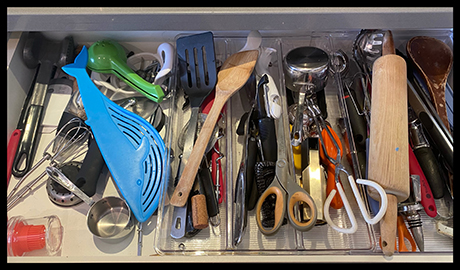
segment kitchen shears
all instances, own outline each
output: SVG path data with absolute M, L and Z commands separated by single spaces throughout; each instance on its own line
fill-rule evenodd
M 286 139 L 284 135 L 284 121 L 281 119 L 278 120 L 278 131 L 277 150 L 278 157 L 275 170 L 275 178 L 268 188 L 264 192 L 260 197 L 257 203 L 256 210 L 256 218 L 257 224 L 261 232 L 265 235 L 273 235 L 278 231 L 282 224 L 287 208 L 288 219 L 292 226 L 299 231 L 308 231 L 316 224 L 317 214 L 316 204 L 307 192 L 294 182 L 294 177 L 291 171 L 290 164 L 287 159 L 286 144 L 287 146 Z M 262 205 L 267 197 L 273 194 L 276 195 L 275 206 L 275 220 L 274 225 L 271 229 L 263 226 L 261 220 L 261 213 Z M 298 202 L 303 202 L 309 206 L 311 213 L 311 218 L 309 221 L 305 222 L 298 221 L 295 217 L 296 215 L 294 210 Z

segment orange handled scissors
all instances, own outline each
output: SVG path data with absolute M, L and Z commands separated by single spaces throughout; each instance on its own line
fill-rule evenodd
M 282 224 L 287 209 L 288 219 L 291 225 L 296 229 L 300 231 L 307 231 L 315 226 L 317 218 L 317 212 L 315 202 L 306 191 L 294 182 L 295 177 L 292 173 L 292 163 L 288 163 L 287 148 L 288 143 L 284 134 L 285 127 L 283 117 L 278 120 L 277 136 L 278 150 L 278 158 L 276 163 L 275 178 L 269 187 L 264 192 L 258 200 L 256 208 L 256 218 L 257 224 L 261 232 L 265 235 L 273 235 L 278 231 Z M 261 218 L 261 213 L 262 205 L 266 198 L 272 194 L 276 195 L 275 206 L 275 220 L 273 228 L 267 228 L 262 225 Z M 311 219 L 306 222 L 302 222 L 296 219 L 294 210 L 298 202 L 303 202 L 308 205 L 311 211 Z

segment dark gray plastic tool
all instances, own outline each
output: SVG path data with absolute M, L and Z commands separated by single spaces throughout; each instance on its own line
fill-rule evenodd
M 176 49 L 178 57 L 179 67 L 179 72 L 181 85 L 189 99 L 191 108 L 191 115 L 189 127 L 187 133 L 182 160 L 182 164 L 181 168 L 184 168 L 190 155 L 194 143 L 200 106 L 204 100 L 214 88 L 217 80 L 217 75 L 215 59 L 214 44 L 212 31 L 178 38 L 176 42 Z
M 200 107 L 204 100 L 214 88 L 217 81 L 217 76 L 213 35 L 211 31 L 199 34 L 181 37 L 176 40 L 176 48 L 178 59 L 180 80 L 182 88 L 189 98 L 191 110 L 191 115 L 185 138 L 182 157 L 177 174 L 177 179 L 181 179 L 180 178 L 193 148 L 195 137 Z M 173 215 L 173 225 L 171 229 L 171 235 L 174 239 L 189 235 L 191 223 L 187 222 L 185 230 L 184 224 L 187 219 L 187 212 L 190 212 L 186 205 L 183 207 L 175 207 Z
M 24 128 L 17 150 L 13 164 L 12 173 L 17 177 L 22 177 L 29 171 L 32 165 L 36 148 L 38 144 L 38 132 L 42 117 L 46 93 L 50 79 L 54 76 L 56 68 L 69 63 L 74 60 L 74 44 L 73 39 L 70 35 L 61 41 L 52 41 L 47 39 L 39 32 L 30 32 L 25 43 L 23 51 L 23 58 L 24 62 L 28 68 L 38 68 L 39 69 L 26 115 L 24 119 Z M 22 165 L 24 160 L 25 166 Z

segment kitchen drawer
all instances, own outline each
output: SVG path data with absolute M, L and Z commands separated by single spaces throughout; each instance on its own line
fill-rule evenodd
M 249 220 L 243 243 L 236 247 L 231 244 L 232 201 L 235 177 L 241 157 L 242 139 L 236 136 L 235 130 L 242 112 L 240 97 L 238 93 L 228 102 L 225 114 L 226 135 L 223 143 L 224 153 L 226 196 L 220 207 L 222 223 L 219 227 L 220 232 L 213 237 L 213 232 L 205 233 L 203 237 L 192 238 L 184 241 L 173 240 L 169 237 L 168 206 L 164 204 L 144 227 L 143 246 L 143 257 L 136 257 L 137 245 L 137 233 L 133 233 L 121 243 L 109 244 L 92 237 L 86 228 L 85 215 L 88 207 L 81 204 L 72 208 L 58 207 L 49 201 L 43 184 L 38 186 L 19 204 L 9 212 L 9 216 L 21 215 L 34 217 L 55 214 L 61 218 L 65 232 L 62 252 L 55 257 L 34 257 L 8 258 L 8 262 L 47 261 L 122 261 L 137 260 L 153 262 L 158 261 L 247 261 L 260 260 L 265 262 L 274 261 L 374 261 L 385 260 L 381 254 L 377 243 L 379 234 L 378 226 L 368 226 L 357 210 L 355 201 L 351 199 L 360 229 L 355 235 L 348 236 L 337 233 L 327 225 L 316 227 L 310 231 L 302 234 L 297 233 L 290 225 L 286 225 L 272 238 L 265 237 L 258 230 L 254 220 L 254 213 L 249 212 Z M 330 52 L 342 47 L 351 59 L 351 45 L 359 30 L 341 31 L 301 32 L 286 34 L 261 30 L 264 39 L 262 45 L 275 48 L 278 54 L 277 61 L 272 68 L 275 80 L 284 99 L 286 93 L 280 61 L 290 48 L 307 45 L 322 46 Z M 110 38 L 118 41 L 127 49 L 136 52 L 146 51 L 155 52 L 158 45 L 165 41 L 175 45 L 175 39 L 178 34 L 184 35 L 183 31 L 163 32 L 102 32 L 92 31 L 71 33 L 78 44 L 90 45 L 101 38 Z M 32 73 L 21 64 L 20 54 L 13 46 L 11 60 L 8 65 L 8 120 L 7 137 L 9 137 L 17 122 L 23 100 L 29 86 L 27 72 Z M 423 213 L 426 253 L 396 254 L 390 261 L 452 260 L 453 240 L 438 235 L 434 230 L 434 222 Z M 185 117 L 180 115 L 183 97 L 176 80 L 171 86 L 173 95 L 161 104 L 168 117 L 165 125 L 170 127 L 170 131 L 161 133 L 169 149 L 174 149 L 176 137 Z M 220 62 L 243 46 L 247 31 L 215 31 L 216 55 Z M 453 30 L 429 29 L 425 30 L 393 30 L 396 47 L 404 52 L 404 44 L 410 37 L 418 35 L 429 35 L 442 40 L 452 47 L 453 43 Z M 337 89 L 333 79 L 329 78 L 326 93 L 329 114 L 328 119 L 335 129 L 334 120 L 341 114 L 338 104 Z M 98 182 L 96 198 L 119 194 L 111 178 Z M 36 161 L 40 158 L 44 148 L 54 135 L 44 131 L 37 150 Z M 58 39 L 70 33 L 63 32 L 47 32 L 47 36 Z M 171 159 L 171 175 L 175 175 L 175 162 Z M 199 257 L 181 256 L 183 252 L 189 255 L 210 255 Z M 349 198 L 353 198 L 349 187 L 345 186 Z M 9 190 L 17 180 L 12 177 Z M 296 239 L 301 239 L 303 247 L 299 247 Z M 219 254 L 226 254 L 234 256 L 214 257 Z M 62 104 L 49 104 L 50 108 L 54 106 L 62 107 Z M 344 218 L 343 213 L 336 213 L 340 219 Z M 453 79 L 448 81 L 453 89 Z M 264 253 L 277 256 L 263 256 Z M 36 172 L 31 178 L 40 174 Z M 154 256 L 158 253 L 165 256 Z M 327 234 L 327 240 L 322 236 Z M 11 41 L 16 37 L 10 36 Z

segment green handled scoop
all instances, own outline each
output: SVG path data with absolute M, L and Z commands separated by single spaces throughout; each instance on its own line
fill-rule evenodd
M 115 41 L 107 40 L 101 40 L 94 43 L 88 50 L 88 59 L 87 66 L 90 70 L 101 73 L 113 73 L 134 89 L 153 101 L 158 103 L 162 101 L 164 96 L 164 93 L 162 89 L 159 85 L 155 85 L 148 82 L 143 79 L 127 66 L 127 58 L 123 47 Z

